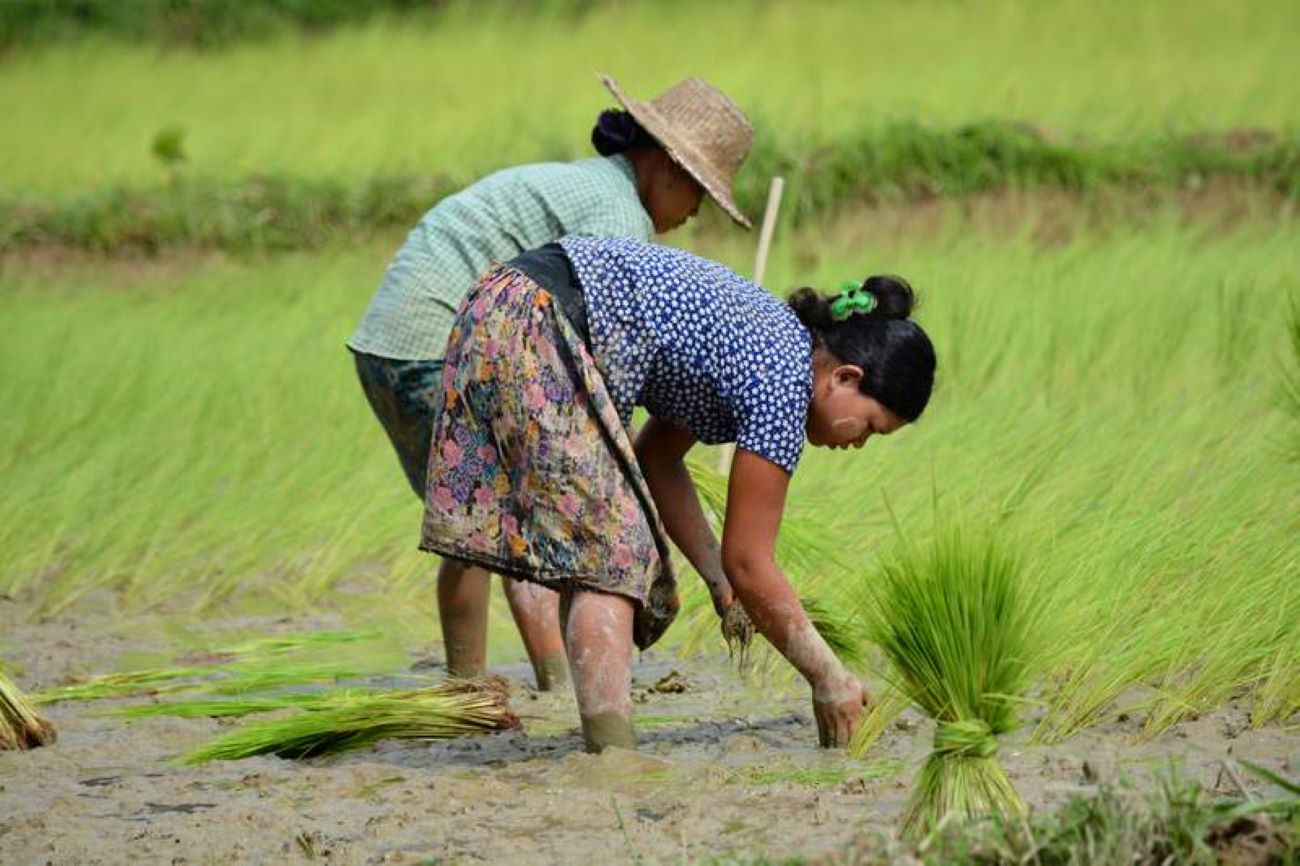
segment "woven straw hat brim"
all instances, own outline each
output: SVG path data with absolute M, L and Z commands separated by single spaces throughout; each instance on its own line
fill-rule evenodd
M 664 149 L 674 161 L 685 169 L 705 190 L 714 201 L 737 223 L 747 229 L 753 229 L 752 224 L 734 201 L 730 187 L 719 170 L 694 147 L 651 105 L 628 96 L 611 76 L 602 74 L 598 77 L 611 93 Z

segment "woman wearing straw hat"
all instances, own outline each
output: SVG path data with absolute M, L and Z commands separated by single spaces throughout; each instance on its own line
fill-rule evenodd
M 624 109 L 602 111 L 592 132 L 592 143 L 601 156 L 570 163 L 533 164 L 500 171 L 439 202 L 421 218 L 394 259 L 349 343 L 366 398 L 390 438 L 411 488 L 423 499 L 432 425 L 440 411 L 444 352 L 457 309 L 474 281 L 488 266 L 567 235 L 626 236 L 643 240 L 678 227 L 696 213 L 706 192 L 737 224 L 751 226 L 732 198 L 732 182 L 752 143 L 753 131 L 743 112 L 723 94 L 698 78 L 686 79 L 647 103 L 629 97 L 611 77 L 600 78 Z M 440 565 L 437 596 L 449 671 L 462 677 L 481 674 L 485 663 L 489 573 L 450 556 Z M 566 677 L 567 669 L 558 621 L 558 595 L 538 585 L 506 579 L 505 592 L 541 689 L 549 688 Z M 732 597 L 726 584 L 709 587 L 721 614 Z
M 865 693 L 817 633 L 773 556 L 787 490 L 805 443 L 828 448 L 861 447 L 872 435 L 889 435 L 921 415 L 929 399 L 935 367 L 935 352 L 925 332 L 910 319 L 913 292 L 901 278 L 873 277 L 830 298 L 803 288 L 785 304 L 719 264 L 676 250 L 626 238 L 567 237 L 498 265 L 477 282 L 461 308 L 448 344 L 442 409 L 433 427 L 421 548 L 562 593 L 565 642 L 588 749 L 634 745 L 630 714 L 631 648 L 650 646 L 670 624 L 678 608 L 668 538 L 710 584 L 727 586 L 757 628 L 810 683 L 821 744 L 844 744 L 860 720 Z M 735 442 L 721 547 L 706 522 L 683 457 L 695 443 Z M 632 443 L 629 433 L 632 410 L 642 406 L 651 416 Z

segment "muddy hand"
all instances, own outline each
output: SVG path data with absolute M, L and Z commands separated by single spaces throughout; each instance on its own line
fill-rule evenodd
M 817 684 L 814 688 L 813 703 L 814 715 L 817 723 L 819 742 L 822 747 L 829 748 L 842 747 L 848 744 L 861 722 L 863 711 L 869 697 L 861 682 L 855 677 L 845 674 L 835 674 L 829 682 Z
M 737 601 L 733 600 L 721 613 L 721 619 L 720 626 L 722 635 L 730 651 L 734 654 L 738 653 L 743 657 L 752 642 L 755 631 L 754 626 L 743 606 Z

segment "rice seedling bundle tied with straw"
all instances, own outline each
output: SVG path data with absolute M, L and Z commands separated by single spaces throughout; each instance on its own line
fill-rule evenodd
M 29 700 L 4 673 L 0 671 L 0 750 L 20 750 L 53 744 L 57 738 L 55 728 L 49 721 L 37 713 Z
M 971 538 L 955 530 L 941 534 L 927 551 L 907 550 L 885 561 L 867 608 L 872 634 L 892 665 L 894 685 L 936 721 L 933 749 L 920 772 L 903 818 L 905 834 L 925 833 L 950 816 L 960 820 L 989 816 L 1012 816 L 1025 808 L 996 756 L 999 736 L 1015 728 L 1014 698 L 1025 686 L 1029 667 L 1031 606 L 1020 583 L 1018 564 L 987 537 Z
M 199 764 L 214 760 L 237 760 L 261 754 L 295 759 L 363 748 L 383 739 L 445 740 L 469 734 L 484 733 L 518 727 L 519 720 L 507 707 L 504 683 L 491 681 L 452 681 L 425 688 L 380 692 L 345 689 L 305 699 L 302 695 L 284 696 L 281 707 L 300 710 L 292 715 L 243 726 L 184 755 L 184 763 Z M 275 699 L 260 699 L 250 711 L 267 711 Z

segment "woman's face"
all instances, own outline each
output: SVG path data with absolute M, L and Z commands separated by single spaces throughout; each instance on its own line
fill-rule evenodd
M 656 233 L 662 234 L 677 228 L 698 212 L 704 193 L 703 187 L 685 170 L 676 163 L 662 150 L 657 150 L 654 164 L 643 197 L 643 203 L 652 220 Z
M 874 398 L 861 392 L 859 385 L 863 377 L 862 369 L 853 365 L 837 365 L 824 364 L 815 369 L 813 395 L 806 425 L 806 435 L 809 443 L 815 447 L 840 448 L 861 448 L 873 435 L 889 435 L 907 423 Z

